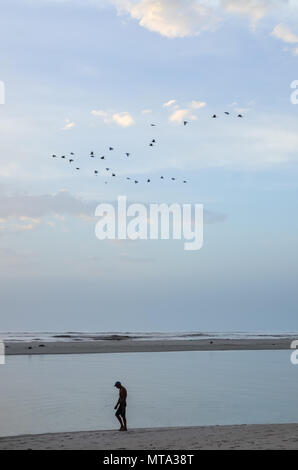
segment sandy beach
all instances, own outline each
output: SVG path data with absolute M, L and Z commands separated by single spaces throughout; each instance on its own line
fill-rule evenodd
M 215 450 L 232 449 L 236 450 L 243 449 L 259 450 L 280 449 L 298 449 L 298 424 L 265 424 L 263 425 L 245 425 L 166 428 L 134 429 L 130 430 L 126 433 L 117 431 L 96 431 L 74 432 L 32 435 L 26 435 L 0 438 L 0 450 L 11 450 L 15 449 L 22 450 L 30 449 L 35 450 L 67 450 L 71 449 L 90 450 L 180 450 Z
M 242 339 L 220 339 L 216 338 L 212 339 L 188 340 L 153 340 L 149 341 L 145 340 L 120 339 L 116 340 L 82 341 L 53 341 L 49 342 L 41 341 L 9 341 L 5 341 L 5 351 L 7 355 L 44 354 L 74 354 L 107 353 L 149 352 L 189 351 L 226 350 L 285 350 L 290 349 L 292 338 L 285 337 L 267 338 Z

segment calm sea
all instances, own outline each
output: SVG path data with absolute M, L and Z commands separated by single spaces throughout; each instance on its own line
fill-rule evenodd
M 223 424 L 298 422 L 298 367 L 290 363 L 290 351 L 190 351 L 181 352 L 112 354 L 7 356 L 5 365 L 0 365 L 0 435 L 6 435 L 100 429 L 113 429 L 118 427 L 113 408 L 117 400 L 117 391 L 113 386 L 116 380 L 121 380 L 128 390 L 128 405 L 127 414 L 129 427 L 193 426 Z

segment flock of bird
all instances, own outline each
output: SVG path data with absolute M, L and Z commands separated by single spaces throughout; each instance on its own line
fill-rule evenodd
M 62 155 L 60 158 L 63 159 L 68 159 L 69 163 L 75 163 L 75 153 L 70 151 L 69 155 Z M 117 177 L 115 171 L 108 167 L 106 167 L 104 171 L 104 175 L 109 175 L 113 178 Z M 177 178 L 175 177 L 166 178 L 165 176 L 161 175 L 159 180 L 163 180 L 167 179 L 171 181 L 177 181 Z M 138 184 L 140 180 L 127 176 L 126 179 L 128 181 L 134 182 L 134 184 Z M 152 139 L 149 143 L 149 147 L 154 147 L 157 143 L 156 139 Z M 90 150 L 89 158 L 96 158 L 95 152 Z M 128 159 L 131 155 L 131 152 L 125 152 L 124 154 Z M 191 122 L 184 120 L 182 125 L 187 126 Z M 98 176 L 99 174 L 99 170 L 95 169 L 93 175 Z M 114 151 L 114 147 L 110 146 L 109 145 L 108 150 L 110 152 Z M 107 160 L 105 155 L 99 157 L 100 160 Z M 220 116 L 213 114 L 211 119 L 216 119 Z M 147 177 L 146 182 L 151 184 L 151 179 Z M 151 123 L 150 126 L 153 127 L 157 127 L 157 124 Z M 56 154 L 52 154 L 52 158 L 59 158 Z M 232 113 L 225 111 L 224 114 L 228 116 Z M 239 118 L 243 118 L 243 114 L 238 114 L 237 117 Z M 183 179 L 182 181 L 183 185 L 187 183 L 187 180 Z M 75 166 L 75 170 L 79 171 L 80 167 Z M 107 180 L 104 184 L 108 184 Z

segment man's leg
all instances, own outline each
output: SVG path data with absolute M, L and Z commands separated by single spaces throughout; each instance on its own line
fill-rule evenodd
M 121 426 L 119 430 L 123 430 L 124 428 L 124 424 L 119 414 L 118 413 L 117 411 L 115 414 L 115 415 L 120 423 Z
M 126 417 L 122 417 L 123 421 L 123 430 L 126 431 L 127 431 L 127 426 Z
M 121 430 L 126 431 L 127 431 L 126 413 L 126 407 L 124 407 L 124 409 L 122 411 L 121 418 L 122 416 L 123 424 L 123 429 Z

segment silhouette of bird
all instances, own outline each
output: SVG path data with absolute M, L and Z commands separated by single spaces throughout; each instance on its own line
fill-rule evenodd
M 69 161 L 70 163 L 74 161 L 73 159 L 69 159 Z
M 115 149 L 113 147 L 109 147 L 109 151 L 113 151 Z
M 156 140 L 154 139 L 153 138 L 151 142 L 153 143 L 156 143 Z
M 231 113 L 226 111 L 225 114 L 227 115 L 231 115 L 229 114 Z
M 115 177 L 116 176 L 113 172 L 112 175 L 112 177 Z
M 133 182 L 136 184 L 139 182 L 136 180 Z
M 95 175 L 99 174 L 98 173 L 98 171 L 96 170 L 94 170 Z
M 185 127 L 188 123 L 188 121 L 185 121 L 183 123 Z
M 164 179 L 164 176 L 159 177 L 162 179 Z
M 129 157 L 130 155 L 130 153 L 126 153 L 126 156 Z
M 105 156 L 103 156 L 99 158 L 103 159 L 101 160 L 105 159 Z
M 54 158 L 58 157 L 54 154 L 51 156 Z
M 106 168 L 107 171 L 111 170 L 109 169 L 111 168 Z
M 62 156 L 60 157 L 64 159 L 65 159 L 65 155 L 64 155 Z
M 215 114 L 211 117 L 213 118 L 217 118 L 217 115 Z
M 70 155 L 74 155 L 74 153 L 72 152 L 70 152 Z
M 184 179 L 183 183 L 187 183 L 186 179 L 185 181 Z
M 129 177 L 125 178 L 128 180 L 131 180 L 131 178 Z
M 155 127 L 157 125 L 153 123 L 149 124 L 153 127 Z
M 90 152 L 90 157 L 94 157 L 94 152 L 92 152 L 94 151 Z
M 153 143 L 152 142 L 148 145 L 152 147 L 153 147 Z
M 151 180 L 149 179 L 147 179 L 147 183 L 150 183 Z
M 175 178 L 172 177 L 171 180 L 175 181 Z
M 243 118 L 243 115 L 242 114 L 238 114 L 237 118 L 238 117 L 239 118 Z
M 77 166 L 76 170 L 80 170 L 79 166 L 78 168 Z

